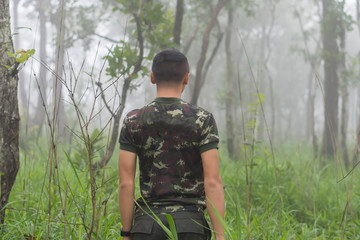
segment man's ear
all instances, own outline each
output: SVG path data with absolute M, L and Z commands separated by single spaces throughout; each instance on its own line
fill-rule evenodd
M 152 84 L 156 84 L 155 78 L 152 72 L 150 72 L 150 80 Z
M 189 78 L 190 74 L 191 73 L 187 73 L 184 77 L 184 84 L 187 85 L 188 83 Z

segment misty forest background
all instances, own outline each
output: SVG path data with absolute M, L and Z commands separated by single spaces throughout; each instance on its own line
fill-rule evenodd
M 151 61 L 155 53 L 166 48 L 175 48 L 187 54 L 190 64 L 190 82 L 183 95 L 183 99 L 213 112 L 219 128 L 221 172 L 226 194 L 226 239 L 360 239 L 360 186 L 359 182 L 360 96 L 360 0 L 174 0 L 170 1 L 156 0 L 11 0 L 9 9 L 7 0 L 0 2 L 0 33 L 12 37 L 14 48 L 4 41 L 0 47 L 0 98 L 1 190 L 0 239 L 120 239 L 120 219 L 118 207 L 118 139 L 123 117 L 130 110 L 151 102 L 156 96 L 155 88 L 149 81 Z M 19 106 L 20 128 L 12 127 L 6 119 L 16 120 L 17 105 Z M 7 142 L 16 138 L 19 131 L 19 142 L 12 145 Z M 11 25 L 11 32 L 3 30 Z

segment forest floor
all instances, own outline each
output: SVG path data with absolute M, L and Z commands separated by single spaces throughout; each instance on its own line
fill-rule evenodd
M 274 148 L 275 161 L 266 146 L 258 146 L 252 159 L 247 159 L 248 167 L 246 176 L 244 156 L 237 160 L 230 159 L 224 152 L 220 150 L 221 172 L 225 189 L 226 205 L 226 219 L 227 239 L 266 239 L 360 239 L 360 182 L 358 181 L 360 170 L 358 167 L 340 182 L 347 172 L 339 162 L 341 160 L 324 160 L 314 159 L 311 148 L 303 144 L 287 144 Z M 43 155 L 33 152 L 21 155 L 21 166 L 7 208 L 5 224 L 0 235 L 0 239 L 85 239 L 92 219 L 92 208 L 89 172 L 76 152 L 66 158 L 64 152 L 58 152 L 59 159 L 57 168 L 53 168 L 50 189 L 49 184 L 50 168 L 47 161 L 48 157 L 44 151 Z M 118 202 L 118 181 L 117 160 L 116 153 L 106 168 L 103 184 L 101 170 L 96 176 L 96 207 L 93 239 L 120 239 L 120 220 Z M 138 188 L 135 195 L 139 196 Z

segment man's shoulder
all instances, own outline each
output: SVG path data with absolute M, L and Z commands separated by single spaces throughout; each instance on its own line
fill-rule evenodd
M 151 111 L 154 107 L 154 103 L 150 103 L 150 104 L 144 106 L 140 108 L 134 109 L 128 112 L 126 116 L 126 118 L 130 119 L 134 119 L 142 115 L 143 113 Z
M 203 108 L 192 104 L 187 102 L 183 101 L 183 105 L 184 111 L 193 111 L 199 117 L 207 117 L 212 116 L 212 113 L 209 111 Z

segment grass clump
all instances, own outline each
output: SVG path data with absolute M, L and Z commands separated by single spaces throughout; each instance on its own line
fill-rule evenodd
M 276 186 L 273 166 L 269 155 L 263 146 L 259 145 L 254 156 L 251 187 L 251 203 L 249 225 L 251 239 L 351 239 L 360 238 L 360 225 L 358 221 L 360 217 L 360 183 L 355 179 L 359 174 L 359 168 L 338 184 L 339 169 L 334 160 L 330 161 L 325 165 L 320 164 L 319 160 L 314 159 L 310 147 L 305 145 L 286 144 L 275 148 L 276 162 L 280 194 L 280 220 L 278 216 Z M 86 239 L 92 210 L 89 172 L 85 169 L 81 169 L 70 163 L 72 156 L 60 155 L 58 163 L 60 184 L 52 186 L 52 193 L 48 193 L 48 174 L 46 168 L 46 156 L 36 155 L 35 150 L 32 155 L 28 156 L 26 170 L 22 164 L 8 204 L 5 222 L 1 230 L 0 239 L 25 239 L 29 237 L 36 239 L 47 239 L 48 233 L 50 239 Z M 227 238 L 236 240 L 247 239 L 247 207 L 246 202 L 247 196 L 245 176 L 245 165 L 243 159 L 230 159 L 225 152 L 220 151 L 221 173 L 225 189 L 226 205 L 226 218 Z M 96 204 L 101 204 L 98 229 L 94 234 L 93 239 L 120 239 L 120 227 L 121 223 L 118 206 L 118 188 L 117 157 L 115 153 L 113 158 L 106 167 L 104 185 L 100 186 L 102 174 L 97 175 L 97 189 L 102 188 L 102 197 Z M 48 206 L 50 196 L 52 205 Z M 49 223 L 49 206 L 51 214 Z M 139 196 L 139 188 L 135 193 Z M 66 208 L 63 207 L 66 198 Z M 282 223 L 281 229 L 278 222 Z M 96 199 L 100 199 L 97 194 Z

